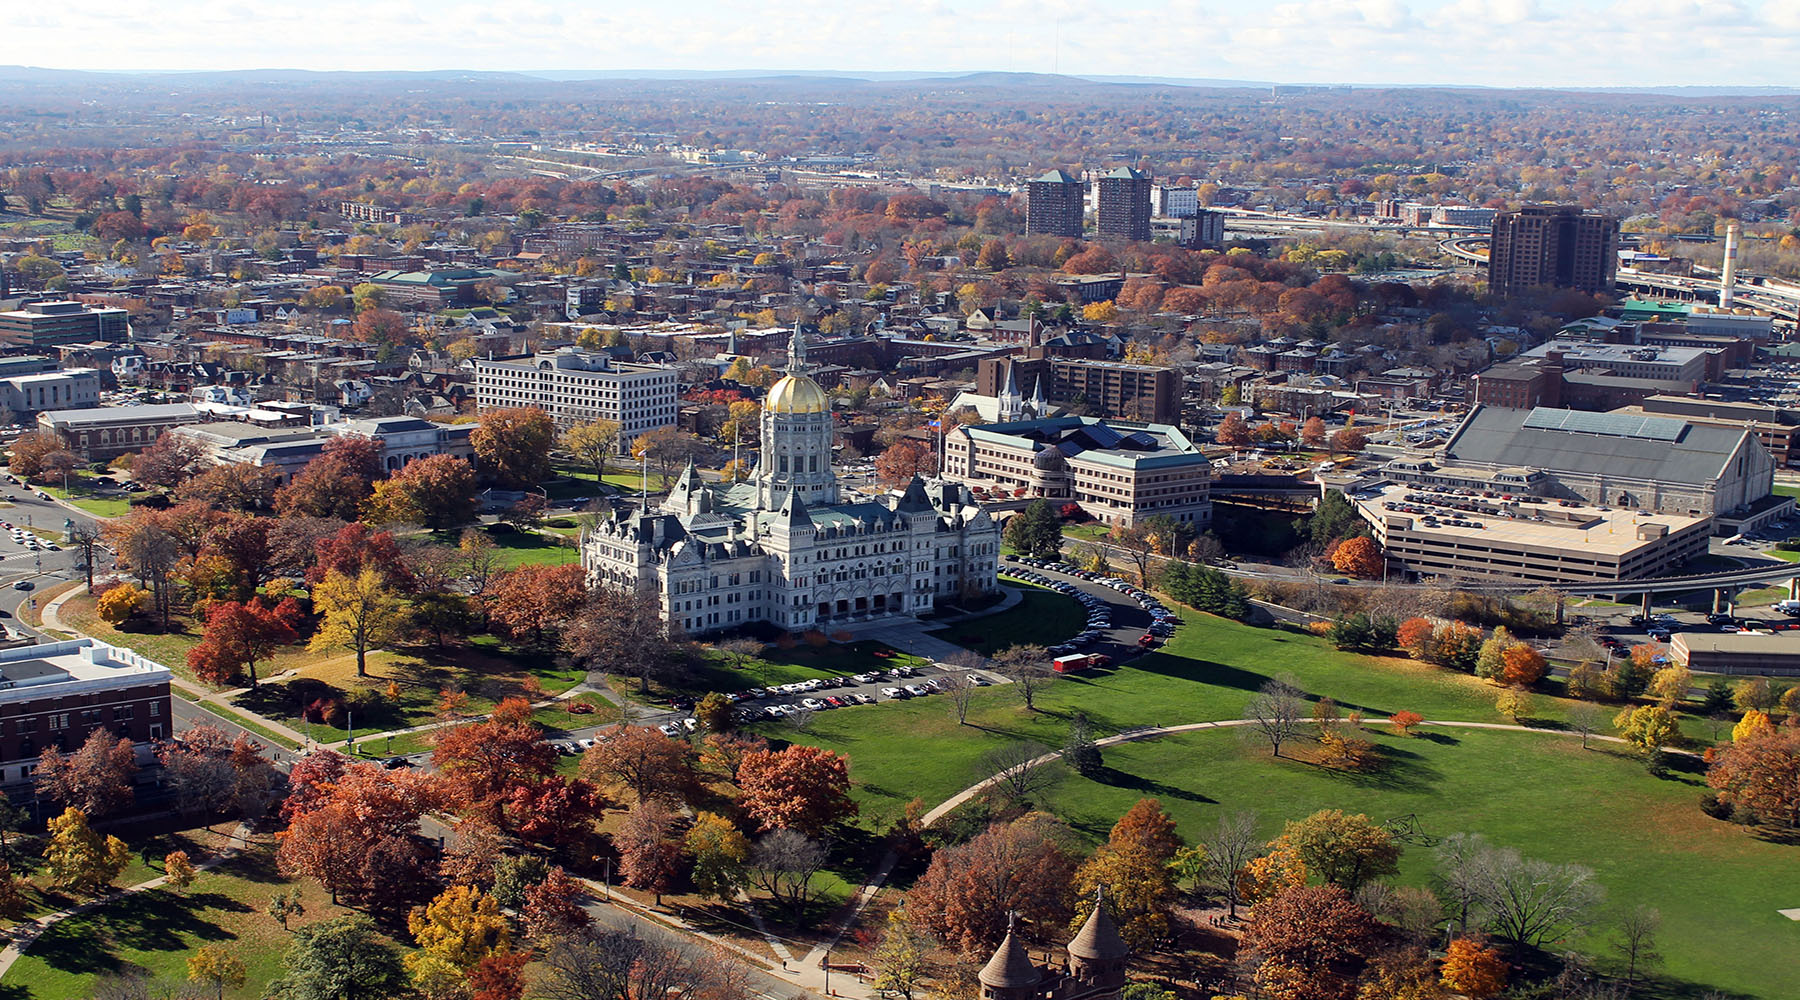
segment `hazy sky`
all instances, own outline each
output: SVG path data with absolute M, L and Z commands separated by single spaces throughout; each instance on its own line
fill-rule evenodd
M 1800 0 L 1632 0 L 1628 2 L 1505 0 L 978 0 L 869 3 L 852 0 L 787 0 L 759 3 L 693 0 L 662 4 L 593 0 L 319 0 L 281 4 L 243 0 L 168 0 L 146 5 L 82 0 L 25 5 L 9 12 L 8 35 L 29 43 L 0 58 L 75 69 L 241 69 L 245 68 L 554 70 L 647 69 L 988 70 L 1360 83 L 1454 83 L 1505 86 L 1604 85 L 1800 85 Z

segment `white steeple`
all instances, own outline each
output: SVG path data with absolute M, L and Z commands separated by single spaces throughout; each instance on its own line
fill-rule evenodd
M 998 396 L 998 419 L 1003 422 L 1022 420 L 1023 400 L 1016 384 L 1014 364 L 1008 359 L 1005 385 Z

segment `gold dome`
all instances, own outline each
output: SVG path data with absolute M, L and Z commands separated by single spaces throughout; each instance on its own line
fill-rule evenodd
M 790 374 L 783 377 L 771 386 L 766 397 L 765 410 L 776 413 L 820 413 L 829 411 L 829 398 L 818 384 L 807 376 Z

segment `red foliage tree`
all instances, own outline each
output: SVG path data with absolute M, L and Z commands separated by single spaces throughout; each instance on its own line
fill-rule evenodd
M 1215 431 L 1215 439 L 1218 444 L 1234 448 L 1240 448 L 1248 445 L 1251 441 L 1251 435 L 1247 424 L 1241 414 L 1234 411 L 1226 414 Z
M 253 598 L 247 602 L 219 601 L 209 607 L 202 641 L 188 652 L 187 664 L 201 680 L 215 684 L 231 683 L 247 672 L 250 688 L 256 688 L 258 681 L 256 663 L 272 655 L 280 647 L 297 641 L 302 612 L 294 598 L 289 597 L 270 607 L 262 598 Z
M 1249 952 L 1262 960 L 1257 972 L 1257 983 L 1276 996 L 1310 1000 L 1346 1000 L 1354 994 L 1354 981 L 1341 973 L 1343 967 L 1365 955 L 1377 936 L 1377 924 L 1367 911 L 1356 904 L 1342 887 L 1300 885 L 1282 891 L 1254 905 L 1242 939 Z
M 475 520 L 478 507 L 476 474 L 472 465 L 451 455 L 436 455 L 410 462 L 392 477 L 392 481 L 405 495 L 419 514 L 425 527 L 433 529 L 447 529 L 471 523 Z
M 1334 550 L 1331 557 L 1333 567 L 1341 572 L 1364 579 L 1379 578 L 1382 574 L 1385 563 L 1379 548 L 1374 541 L 1366 537 L 1359 536 L 1344 540 Z
M 439 731 L 432 757 L 445 797 L 459 807 L 493 817 L 516 789 L 531 785 L 555 772 L 557 753 L 543 738 L 542 731 L 533 723 L 492 720 Z
M 522 1000 L 526 986 L 525 971 L 532 958 L 529 951 L 500 951 L 484 956 L 467 974 L 471 994 L 468 1000 Z
M 276 493 L 275 510 L 285 516 L 328 517 L 351 522 L 359 516 L 361 506 L 371 493 L 373 483 L 382 473 L 381 445 L 372 439 L 339 434 L 326 443 L 320 454 L 311 459 L 293 479 Z
M 659 797 L 680 799 L 693 782 L 692 749 L 687 743 L 669 737 L 655 728 L 644 726 L 622 726 L 584 753 L 580 768 L 582 776 L 594 782 L 624 784 L 640 798 Z
M 318 540 L 315 564 L 309 571 L 307 579 L 311 583 L 320 583 L 333 569 L 352 579 L 358 577 L 365 566 L 372 565 L 380 571 L 388 584 L 402 590 L 410 590 L 414 582 L 405 557 L 393 535 L 386 531 L 373 531 L 367 526 L 357 521 L 345 525 L 333 535 Z
M 578 564 L 523 566 L 500 575 L 492 585 L 488 599 L 490 620 L 506 634 L 541 648 L 553 634 L 580 610 L 586 599 L 586 571 Z
M 526 889 L 523 913 L 527 933 L 532 937 L 540 940 L 572 932 L 588 926 L 592 918 L 580 904 L 587 894 L 583 885 L 559 866 L 552 869 L 541 883 Z
M 938 849 L 927 870 L 908 895 L 908 911 L 947 944 L 971 954 L 995 947 L 1006 932 L 1009 912 L 1015 912 L 1037 926 L 1058 926 L 1069 918 L 1068 897 L 1076 866 L 1074 858 L 1060 846 L 1068 831 L 1050 817 L 1034 813 L 1008 824 L 995 824 L 965 844 Z
M 817 837 L 831 824 L 857 814 L 857 805 L 849 796 L 848 759 L 825 748 L 796 744 L 779 751 L 763 750 L 746 755 L 739 767 L 736 779 L 742 793 L 741 805 L 749 816 L 757 820 L 763 830 L 787 828 Z
M 935 450 L 924 442 L 907 439 L 895 442 L 875 459 L 876 474 L 881 481 L 891 486 L 903 486 L 915 476 L 929 476 L 937 471 L 937 456 Z
M 1399 647 L 1415 658 L 1421 658 L 1435 631 L 1435 625 L 1430 620 L 1420 617 L 1414 617 L 1403 620 L 1396 629 L 1396 640 Z
M 1800 828 L 1800 729 L 1789 726 L 1777 731 L 1760 731 L 1710 754 L 1711 765 L 1707 774 L 1708 785 L 1717 790 L 1722 800 L 1747 807 L 1773 825 L 1794 829 Z
M 569 779 L 556 775 L 533 784 L 515 786 L 506 804 L 506 814 L 520 838 L 529 842 L 554 847 L 575 847 L 586 841 L 592 832 L 594 820 L 599 818 L 607 804 L 605 797 L 592 783 L 579 778 Z
M 655 799 L 641 800 L 631 809 L 618 833 L 614 835 L 614 845 L 620 856 L 619 870 L 621 880 L 628 886 L 651 891 L 656 895 L 658 904 L 678 873 L 682 847 L 675 837 L 675 815 L 667 806 Z
M 129 805 L 133 799 L 133 777 L 137 771 L 135 746 L 130 739 L 116 736 L 100 727 L 90 732 L 80 747 L 68 754 L 59 753 L 55 746 L 46 747 L 40 757 L 34 780 L 38 793 L 63 805 L 80 809 L 90 818 L 103 817 Z

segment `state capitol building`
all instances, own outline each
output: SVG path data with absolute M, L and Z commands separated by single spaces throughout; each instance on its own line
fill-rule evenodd
M 937 602 L 994 591 L 1001 531 L 960 483 L 914 480 L 898 495 L 844 503 L 831 461 L 834 435 L 829 395 L 807 374 L 805 335 L 797 329 L 790 344 L 788 372 L 769 389 L 760 417 L 761 451 L 753 477 L 742 483 L 706 483 L 690 465 L 658 507 L 632 504 L 582 535 L 581 553 L 589 584 L 658 593 L 669 621 L 691 635 L 762 622 L 789 631 L 830 628 L 887 617 L 914 617 L 931 611 Z

